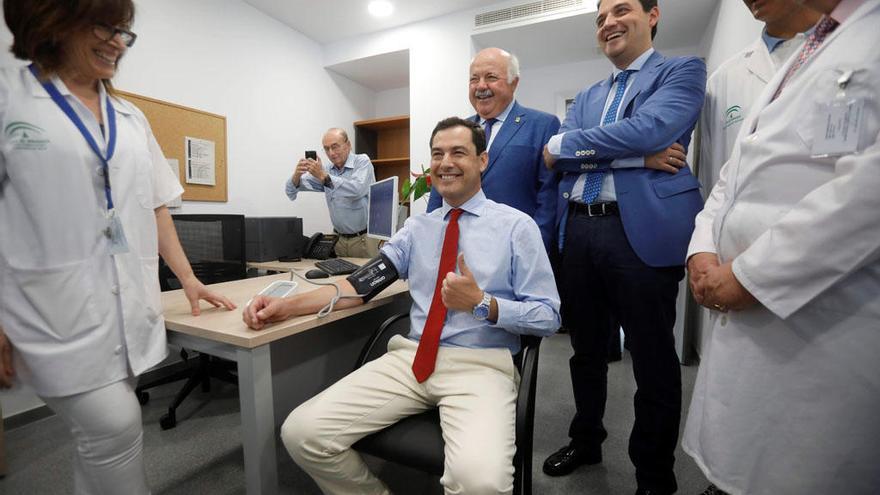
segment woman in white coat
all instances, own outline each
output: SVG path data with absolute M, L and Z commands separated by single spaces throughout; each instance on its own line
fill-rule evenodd
M 139 405 L 133 393 L 136 376 L 161 361 L 167 353 L 159 293 L 157 264 L 159 252 L 181 281 L 197 315 L 199 299 L 233 310 L 233 303 L 210 291 L 196 279 L 180 245 L 165 203 L 181 195 L 182 189 L 167 164 L 143 114 L 131 104 L 114 96 L 110 82 L 124 53 L 136 38 L 129 30 L 135 13 L 132 0 L 3 0 L 4 18 L 14 37 L 12 52 L 18 58 L 32 62 L 28 67 L 0 71 L 0 238 L 0 382 L 9 383 L 13 371 L 69 425 L 76 444 L 75 467 L 75 493 L 148 494 L 142 457 L 142 429 Z

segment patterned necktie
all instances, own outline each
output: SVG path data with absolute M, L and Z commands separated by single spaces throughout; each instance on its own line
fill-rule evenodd
M 615 94 L 602 122 L 602 126 L 614 123 L 617 119 L 617 115 L 619 107 L 624 95 L 628 78 L 635 71 L 631 70 L 624 70 L 618 74 L 616 79 L 617 85 Z M 586 204 L 592 203 L 598 197 L 607 170 L 600 170 L 602 171 L 589 172 L 585 180 L 582 196 L 582 201 Z
M 443 281 L 448 273 L 454 271 L 457 257 L 459 233 L 458 219 L 463 210 L 456 208 L 451 210 L 448 224 L 445 233 L 433 298 L 412 367 L 414 375 L 419 383 L 423 382 L 433 373 L 440 339 L 448 308 L 442 303 L 441 289 Z
M 492 133 L 492 128 L 494 124 L 499 120 L 495 118 L 491 118 L 486 120 L 484 123 L 484 129 L 486 141 L 487 149 L 489 144 Z
M 821 44 L 828 35 L 835 30 L 839 23 L 828 16 L 824 16 L 817 25 L 812 34 L 808 37 L 796 59 L 786 73 L 782 81 L 778 87 L 771 101 L 777 99 L 785 86 L 798 69 L 805 63 Z

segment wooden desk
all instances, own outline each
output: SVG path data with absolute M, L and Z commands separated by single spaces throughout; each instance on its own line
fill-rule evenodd
M 197 317 L 191 316 L 189 304 L 181 290 L 162 293 L 162 300 L 169 343 L 237 362 L 246 484 L 248 495 L 276 494 L 278 489 L 272 359 L 269 345 L 295 335 L 390 304 L 408 301 L 408 287 L 404 281 L 397 281 L 365 305 L 333 312 L 325 318 L 318 319 L 315 315 L 299 317 L 273 324 L 260 331 L 249 330 L 242 320 L 241 311 L 250 298 L 273 281 L 289 279 L 286 273 L 217 284 L 210 286 L 237 304 L 239 308 L 233 311 L 219 310 L 202 301 L 202 314 Z M 297 292 L 310 290 L 314 287 L 300 280 Z M 298 267 L 313 267 L 311 261 L 292 263 Z M 321 281 L 336 280 L 344 277 L 332 277 Z

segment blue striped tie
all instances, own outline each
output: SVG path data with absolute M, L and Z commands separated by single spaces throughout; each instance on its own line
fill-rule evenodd
M 630 70 L 624 70 L 618 74 L 616 79 L 617 85 L 614 97 L 606 113 L 602 123 L 603 126 L 613 123 L 617 120 L 618 109 L 626 90 L 626 85 L 629 75 L 636 71 Z M 585 180 L 582 196 L 582 200 L 585 204 L 589 204 L 595 201 L 601 190 L 602 184 L 607 170 L 600 170 L 602 171 L 589 172 Z

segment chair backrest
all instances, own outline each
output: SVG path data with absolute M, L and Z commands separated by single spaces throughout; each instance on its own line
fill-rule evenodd
M 243 215 L 220 214 L 179 214 L 172 217 L 180 242 L 197 278 L 205 284 L 216 283 L 246 278 L 247 269 L 245 255 L 245 221 Z M 162 261 L 159 269 L 160 285 L 163 291 L 180 288 L 180 283 L 167 265 Z

